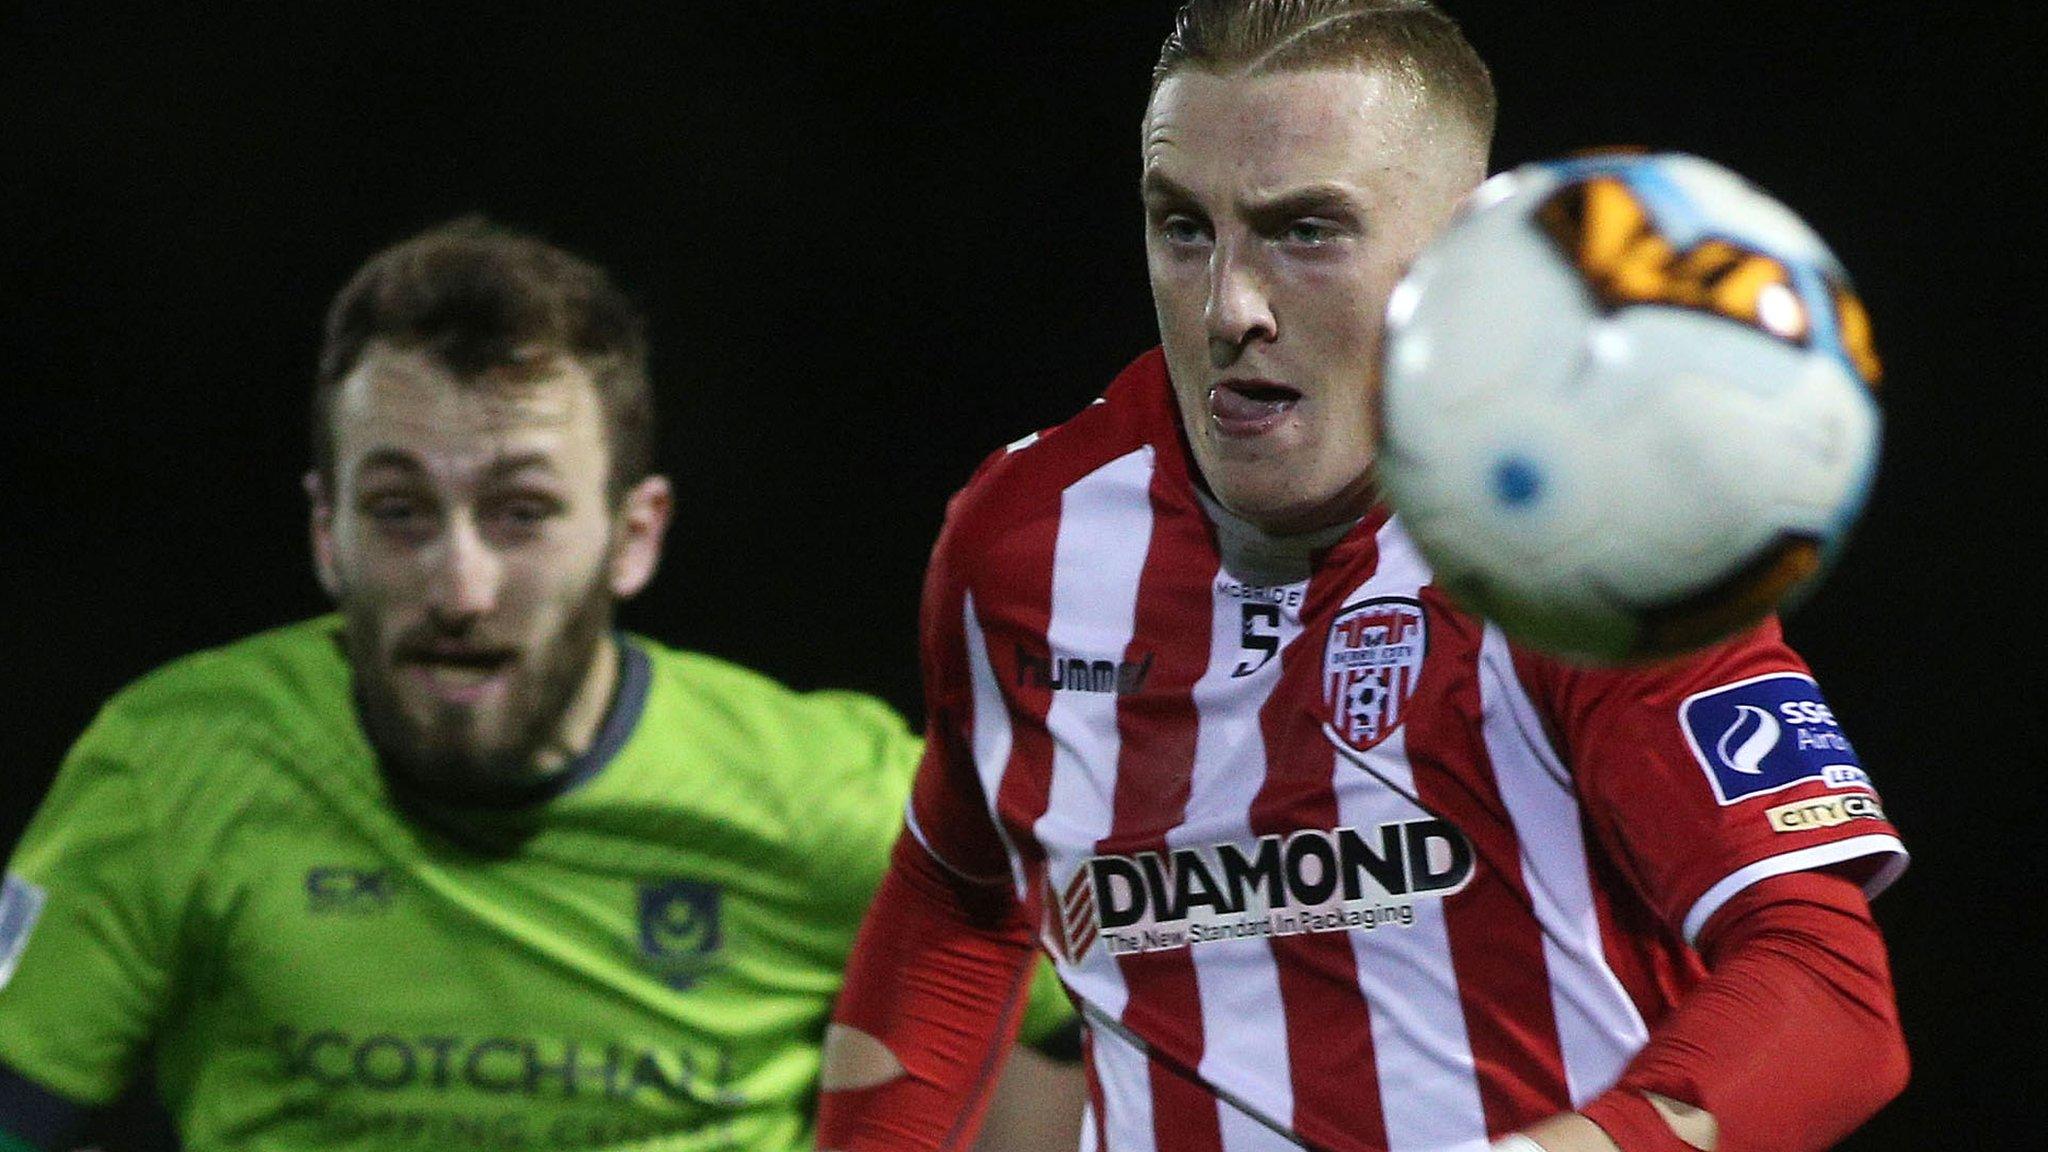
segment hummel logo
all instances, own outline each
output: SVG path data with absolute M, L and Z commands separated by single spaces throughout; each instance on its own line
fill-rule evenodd
M 1015 646 L 1017 686 L 1043 689 L 1124 695 L 1132 695 L 1142 691 L 1153 662 L 1153 655 L 1148 652 L 1139 660 L 1112 661 L 1103 659 L 1091 660 L 1075 657 L 1064 657 L 1055 652 L 1047 657 L 1039 657 L 1019 644 Z

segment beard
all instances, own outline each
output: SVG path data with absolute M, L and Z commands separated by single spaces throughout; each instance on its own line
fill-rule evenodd
M 400 636 L 386 653 L 379 644 L 381 613 L 357 597 L 343 596 L 344 643 L 354 675 L 354 701 L 365 735 L 393 789 L 440 803 L 485 805 L 517 803 L 544 779 L 540 754 L 558 739 L 562 722 L 588 677 L 612 623 L 614 602 L 600 572 L 553 635 L 518 655 L 507 694 L 495 725 L 474 709 L 448 701 L 432 701 L 424 718 L 406 706 L 398 682 L 405 664 L 426 644 L 456 642 L 488 649 L 505 647 L 484 625 L 446 628 L 429 621 Z

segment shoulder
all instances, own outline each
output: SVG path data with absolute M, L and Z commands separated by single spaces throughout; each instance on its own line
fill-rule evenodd
M 325 616 L 279 628 L 180 658 L 141 677 L 110 698 L 73 753 L 131 762 L 159 777 L 203 772 L 267 752 L 288 755 L 360 741 L 349 701 L 349 682 L 338 617 Z
M 260 827 L 276 813 L 273 803 L 300 792 L 300 781 L 344 778 L 335 768 L 363 746 L 349 703 L 345 660 L 336 647 L 339 621 L 324 617 L 181 658 L 140 678 L 114 696 L 71 748 L 23 843 L 24 849 L 73 860 L 117 855 L 113 845 L 138 835 L 150 843 L 151 870 L 168 885 L 172 872 L 188 879 L 216 861 L 221 837 L 236 827 Z
M 751 834 L 754 854 L 767 853 L 810 878 L 815 892 L 843 895 L 854 919 L 875 885 L 899 824 L 924 743 L 891 706 L 873 696 L 841 690 L 798 691 L 758 672 L 706 655 L 668 648 L 636 637 L 634 642 L 650 655 L 652 678 L 637 760 L 656 767 L 646 786 L 661 787 L 660 802 L 717 814 L 724 835 Z
M 138 714 L 182 710 L 230 711 L 288 704 L 310 693 L 325 695 L 346 687 L 346 665 L 339 617 L 328 615 L 294 623 L 184 656 L 149 672 L 116 694 L 108 707 Z
M 1064 493 L 1076 483 L 1134 453 L 1177 444 L 1178 430 L 1162 352 L 1154 348 L 1128 365 L 1101 396 L 1066 421 L 1054 427 L 1019 438 L 987 457 L 965 486 L 949 502 L 942 548 L 971 551 L 1028 530 L 1032 524 L 1056 519 Z
M 1761 679 L 1787 677 L 1812 682 L 1813 674 L 1806 662 L 1785 640 L 1781 621 L 1774 615 L 1720 642 L 1682 655 L 1652 662 L 1606 666 L 1580 664 L 1519 644 L 1511 644 L 1516 670 L 1523 682 L 1557 704 L 1560 712 L 1623 705 L 1649 707 L 1677 716 L 1691 697 Z
M 652 680 L 647 708 L 656 724 L 691 744 L 714 752 L 722 761 L 743 762 L 777 778 L 815 783 L 824 778 L 908 775 L 918 752 L 918 741 L 900 714 L 886 702 L 867 694 L 841 690 L 798 691 L 758 671 L 709 655 L 677 649 L 637 636 L 632 641 L 648 654 Z

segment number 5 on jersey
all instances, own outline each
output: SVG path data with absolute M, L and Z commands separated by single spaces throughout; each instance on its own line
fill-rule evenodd
M 1246 654 L 1232 673 L 1234 678 L 1249 676 L 1265 666 L 1279 652 L 1281 609 L 1277 604 L 1246 602 L 1241 605 L 1241 647 Z

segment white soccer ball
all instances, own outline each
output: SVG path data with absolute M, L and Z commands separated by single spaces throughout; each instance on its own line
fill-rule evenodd
M 1387 497 L 1451 597 L 1529 645 L 1597 664 L 1653 659 L 1707 645 L 1799 601 L 1825 572 L 1863 506 L 1877 463 L 1880 417 L 1873 393 L 1879 373 L 1866 314 L 1837 259 L 1795 213 L 1727 169 L 1690 155 L 1615 153 L 1526 166 L 1489 180 L 1419 259 L 1390 299 L 1379 421 L 1381 482 Z

